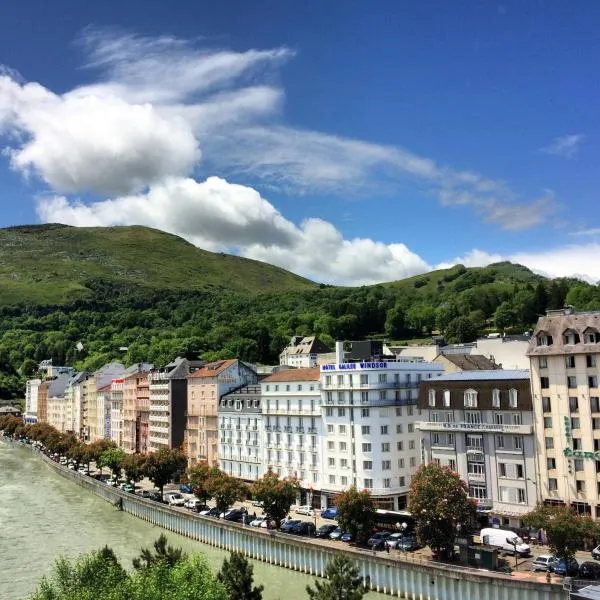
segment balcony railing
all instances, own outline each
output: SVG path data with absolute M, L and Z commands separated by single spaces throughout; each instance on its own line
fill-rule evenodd
M 416 424 L 417 428 L 423 431 L 434 431 L 455 432 L 460 431 L 476 433 L 483 433 L 487 432 L 492 433 L 525 434 L 532 434 L 532 425 L 499 424 L 493 423 L 478 423 L 456 422 L 433 422 L 421 421 Z

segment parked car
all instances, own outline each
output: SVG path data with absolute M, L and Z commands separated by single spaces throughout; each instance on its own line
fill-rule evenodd
M 219 508 L 215 507 L 214 507 L 202 512 L 201 510 L 200 514 L 207 516 L 219 518 L 222 512 Z
M 190 494 L 192 493 L 192 489 L 186 484 L 180 484 L 179 489 L 180 492 L 184 494 Z
M 170 506 L 183 506 L 185 503 L 185 498 L 181 494 L 176 492 L 166 494 L 165 498 L 167 502 Z
M 553 565 L 552 570 L 556 575 L 563 576 L 573 576 L 579 574 L 579 565 L 576 559 L 571 558 L 567 561 L 563 560 L 565 559 L 560 559 Z
M 313 516 L 314 512 L 312 507 L 309 505 L 303 505 L 298 507 L 295 511 L 295 513 L 308 516 Z
M 124 485 L 123 490 L 124 491 L 128 493 L 135 494 L 135 485 L 129 483 Z
M 320 516 L 325 519 L 337 519 L 338 515 L 338 511 L 336 507 L 331 507 L 326 509 L 321 512 Z
M 554 565 L 557 561 L 556 557 L 552 555 L 540 555 L 533 560 L 532 565 L 532 571 L 536 572 L 539 571 L 551 571 Z
M 248 517 L 246 509 L 235 509 L 230 511 L 229 511 L 223 516 L 223 520 L 233 522 L 241 523 L 247 520 Z
M 263 506 L 263 502 L 261 501 L 256 500 L 252 500 L 251 505 L 255 507 L 259 507 L 262 508 Z
M 369 538 L 367 542 L 367 546 L 371 549 L 376 550 L 384 549 L 386 540 L 390 537 L 391 533 L 383 531 L 374 534 Z
M 202 514 L 206 511 L 210 510 L 210 508 L 207 504 L 198 503 L 191 509 L 195 512 Z
M 349 542 L 353 541 L 353 538 L 351 534 L 347 532 L 344 532 L 340 538 L 341 541 L 345 542 Z
M 523 539 L 513 532 L 513 531 L 496 528 L 483 528 L 480 533 L 481 541 L 490 545 L 495 546 L 506 552 L 512 552 L 524 557 L 530 555 L 530 545 L 523 543 Z
M 391 549 L 395 549 L 406 552 L 411 552 L 420 548 L 422 546 L 417 541 L 416 537 L 412 534 L 392 533 L 385 541 L 385 545 Z
M 184 507 L 191 509 L 195 509 L 196 506 L 202 504 L 200 500 L 192 497 L 193 498 L 188 498 L 184 503 Z
M 161 503 L 164 503 L 164 500 L 162 496 L 159 491 L 151 491 L 148 497 L 150 500 Z
M 150 490 L 138 490 L 140 491 L 136 492 L 137 495 L 143 498 L 147 498 L 147 499 L 151 498 L 151 496 L 153 492 Z
M 597 545 L 591 552 L 591 556 L 596 560 L 600 560 L 600 545 Z
M 291 528 L 290 533 L 297 535 L 308 536 L 314 536 L 316 529 L 314 523 L 305 521 L 301 521 Z
M 582 563 L 579 567 L 579 577 L 587 579 L 593 579 L 595 580 L 600 579 L 600 566 L 597 562 L 587 561 Z
M 266 524 L 267 518 L 264 516 L 260 517 L 258 517 L 254 519 L 250 522 L 250 526 L 255 527 L 262 527 L 264 522 L 265 523 L 264 527 L 266 527 Z
M 337 529 L 337 526 L 332 524 L 324 524 L 317 529 L 315 533 L 316 537 L 323 538 L 328 538 L 332 532 L 336 529 Z
M 344 532 L 343 532 L 341 528 L 337 527 L 330 533 L 329 537 L 330 539 L 335 540 L 339 540 L 342 536 Z
M 296 525 L 301 522 L 300 520 L 296 519 L 291 519 L 286 521 L 280 526 L 280 531 L 286 533 L 290 533 L 292 528 Z

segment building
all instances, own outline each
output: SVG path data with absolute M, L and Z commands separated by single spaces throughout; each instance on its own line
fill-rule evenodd
M 51 380 L 46 379 L 42 382 L 38 388 L 37 416 L 37 423 L 47 423 L 48 419 L 48 406 L 47 402 L 48 398 L 48 392 Z
M 414 425 L 420 420 L 417 406 L 418 390 L 421 381 L 443 374 L 442 366 L 416 359 L 387 361 L 339 362 L 320 366 L 322 425 L 325 445 L 322 472 L 322 488 L 326 503 L 332 504 L 334 496 L 351 485 L 370 491 L 378 507 L 393 510 L 405 509 L 412 474 L 422 460 L 419 434 Z
M 107 440 L 111 440 L 111 422 L 112 416 L 111 393 L 112 382 L 96 390 L 96 405 L 97 423 L 95 435 L 93 441 L 96 441 L 102 439 Z
M 85 394 L 85 382 L 91 373 L 85 372 L 78 372 L 70 378 L 66 391 L 65 424 L 66 432 L 71 433 L 83 440 L 85 436 L 83 425 L 84 419 L 87 406 Z
M 256 372 L 252 367 L 237 359 L 218 361 L 205 365 L 188 376 L 186 429 L 184 435 L 184 446 L 190 464 L 200 461 L 206 461 L 212 466 L 216 466 L 218 462 L 218 425 L 217 418 L 219 401 L 222 395 L 240 387 L 258 382 Z
M 425 461 L 446 465 L 459 474 L 469 487 L 469 495 L 477 501 L 480 514 L 489 516 L 493 523 L 511 526 L 520 526 L 520 516 L 534 508 L 538 500 L 536 469 L 533 404 L 530 389 L 529 370 L 490 370 L 486 371 L 464 371 L 426 380 L 421 383 L 418 405 L 423 417 L 417 425 L 422 434 L 423 449 Z
M 103 397 L 100 402 L 97 395 L 99 389 L 103 389 L 110 384 L 113 379 L 116 378 L 126 370 L 122 363 L 108 363 L 87 377 L 84 386 L 83 400 L 84 404 L 83 413 L 83 433 L 85 441 L 92 442 L 101 439 L 105 439 L 105 422 L 106 416 L 104 410 Z
M 24 417 L 25 423 L 37 423 L 38 395 L 39 388 L 42 382 L 41 379 L 31 379 L 26 382 L 25 403 L 25 415 Z
M 17 417 L 21 417 L 21 410 L 13 406 L 7 405 L 9 406 L 1 406 L 0 409 L 0 417 L 12 416 Z
M 280 354 L 280 365 L 286 365 L 292 367 L 307 368 L 316 366 L 320 354 L 330 353 L 331 349 L 315 336 L 304 337 L 298 336 L 293 336 L 289 343 Z
M 110 440 L 116 444 L 119 448 L 123 448 L 123 408 L 124 386 L 124 377 L 119 377 L 112 380 L 110 386 Z
M 219 431 L 218 436 L 219 446 L 218 450 L 219 468 L 228 474 L 247 481 L 254 481 L 262 477 L 268 468 L 265 462 L 264 425 L 262 411 L 261 386 L 257 384 L 251 384 L 237 389 L 222 396 L 219 403 L 218 411 Z
M 149 391 L 149 373 L 138 371 L 131 374 L 124 378 L 123 403 L 123 449 L 128 453 L 146 453 L 148 446 L 148 433 L 150 406 Z
M 59 377 L 61 375 L 66 375 L 71 376 L 75 375 L 76 371 L 75 367 L 53 365 L 52 359 L 47 359 L 41 361 L 38 366 L 38 373 L 45 379 L 50 379 Z
M 600 312 L 576 312 L 568 308 L 564 310 L 549 311 L 546 316 L 540 318 L 532 336 L 528 352 L 531 368 L 531 380 L 535 417 L 541 499 L 545 504 L 565 504 L 596 519 L 600 518 L 600 392 L 599 384 L 600 344 Z
M 320 375 L 320 367 L 311 367 L 285 370 L 275 373 L 261 381 L 261 390 L 264 433 L 261 442 L 265 464 L 281 477 L 294 477 L 300 482 L 300 503 L 313 505 L 318 508 L 326 506 L 326 502 L 321 493 L 323 482 L 322 468 L 324 453 L 323 423 L 321 410 Z
M 187 376 L 204 365 L 204 361 L 198 360 L 189 360 L 182 357 L 178 357 L 162 369 L 152 370 L 149 374 L 149 385 L 148 450 L 154 452 L 160 449 L 171 449 L 183 447 L 187 407 Z
M 434 363 L 442 365 L 446 373 L 454 373 L 464 371 L 488 370 L 501 369 L 494 361 L 489 359 L 482 355 L 472 354 L 464 354 L 442 353 L 435 357 Z
M 47 392 L 47 423 L 59 431 L 63 433 L 67 432 L 67 408 L 66 391 L 72 377 L 67 374 L 50 381 Z

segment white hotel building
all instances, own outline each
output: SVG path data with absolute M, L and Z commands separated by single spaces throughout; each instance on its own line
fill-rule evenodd
M 323 448 L 322 488 L 327 503 L 332 505 L 335 495 L 353 485 L 360 489 L 369 489 L 378 507 L 392 510 L 405 509 L 412 474 L 422 461 L 420 434 L 415 425 L 420 419 L 417 403 L 420 381 L 443 375 L 443 367 L 417 359 L 406 358 L 398 361 L 357 362 L 321 365 Z

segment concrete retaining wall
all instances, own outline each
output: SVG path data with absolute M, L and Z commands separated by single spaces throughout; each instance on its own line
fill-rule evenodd
M 276 532 L 247 527 L 181 511 L 126 493 L 68 469 L 40 453 L 40 457 L 56 472 L 113 504 L 121 500 L 123 510 L 154 525 L 219 548 L 231 551 L 235 550 L 255 559 L 321 577 L 328 562 L 336 554 L 344 553 L 357 563 L 370 589 L 412 600 L 564 600 L 565 593 L 560 585 L 520 580 L 509 575 L 448 566 L 441 564 L 412 560 L 396 555 L 378 554 L 345 546 L 333 547 L 326 542 L 305 539 Z

